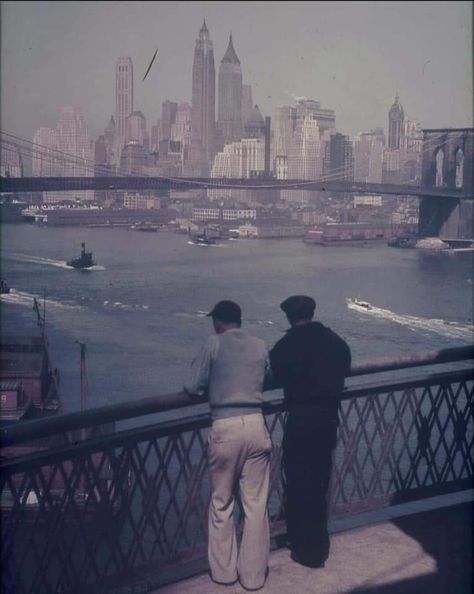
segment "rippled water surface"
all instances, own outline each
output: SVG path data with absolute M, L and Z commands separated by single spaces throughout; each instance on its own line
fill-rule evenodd
M 33 298 L 46 296 L 46 320 L 52 358 L 61 373 L 65 409 L 71 411 L 79 408 L 79 348 L 75 341 L 86 342 L 90 406 L 139 398 L 180 389 L 189 364 L 212 328 L 205 315 L 218 299 L 234 299 L 242 305 L 245 328 L 273 344 L 288 326 L 278 304 L 290 294 L 305 293 L 317 299 L 317 318 L 337 331 L 349 342 L 355 361 L 472 344 L 473 253 L 427 253 L 417 250 L 398 250 L 379 243 L 369 247 L 323 247 L 307 245 L 300 240 L 232 240 L 213 246 L 190 245 L 187 236 L 165 232 L 141 233 L 125 229 L 71 228 L 52 228 L 21 224 L 2 225 L 2 275 L 13 290 L 1 298 L 2 334 L 36 332 Z M 79 254 L 82 240 L 98 264 L 86 272 L 67 267 L 66 261 Z M 355 297 L 368 301 L 374 306 L 368 312 L 353 308 L 347 299 Z

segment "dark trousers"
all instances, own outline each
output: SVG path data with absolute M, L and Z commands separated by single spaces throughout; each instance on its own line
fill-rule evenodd
M 326 559 L 329 552 L 329 538 L 327 526 L 327 496 L 332 466 L 332 452 L 336 443 L 337 423 L 314 415 L 300 412 L 296 414 L 288 413 L 283 440 L 282 465 L 285 493 L 285 510 L 288 540 L 292 551 L 301 558 L 311 562 L 318 562 Z

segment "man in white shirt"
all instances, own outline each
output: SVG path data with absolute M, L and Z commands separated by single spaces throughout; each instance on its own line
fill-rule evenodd
M 183 387 L 188 394 L 201 396 L 207 392 L 211 410 L 212 426 L 209 433 L 208 450 L 208 460 L 211 483 L 211 497 L 208 522 L 209 530 L 208 553 L 211 577 L 216 582 L 223 584 L 232 584 L 239 580 L 242 587 L 248 590 L 257 590 L 263 587 L 268 571 L 269 545 L 269 527 L 267 509 L 269 489 L 270 458 L 272 447 L 271 440 L 261 411 L 264 378 L 269 369 L 268 353 L 264 341 L 251 336 L 241 329 L 241 308 L 233 301 L 219 301 L 208 315 L 212 318 L 216 334 L 209 337 L 204 346 L 192 365 L 192 379 Z M 233 513 L 236 491 L 239 495 L 244 512 L 244 524 L 241 544 L 237 546 Z

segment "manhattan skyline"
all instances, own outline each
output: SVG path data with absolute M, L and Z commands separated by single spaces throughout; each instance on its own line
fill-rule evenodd
M 213 42 L 216 67 L 221 63 L 231 34 L 242 66 L 243 82 L 252 86 L 253 103 L 258 104 L 263 114 L 273 116 L 277 106 L 294 105 L 297 96 L 321 101 L 322 107 L 336 110 L 336 130 L 349 135 L 378 126 L 387 127 L 387 115 L 397 92 L 407 117 L 419 120 L 423 127 L 472 127 L 472 7 L 470 2 L 181 2 L 2 2 L 1 103 L 2 128 L 29 139 L 39 127 L 54 127 L 60 109 L 65 105 L 73 105 L 81 110 L 93 140 L 102 133 L 115 109 L 115 65 L 120 56 L 131 56 L 134 70 L 134 108 L 143 112 L 150 127 L 159 119 L 162 101 L 190 102 L 193 55 L 196 37 L 205 17 Z M 145 82 L 141 80 L 156 47 L 158 56 Z

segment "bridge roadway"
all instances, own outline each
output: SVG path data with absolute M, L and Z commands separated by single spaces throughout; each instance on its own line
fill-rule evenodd
M 236 179 L 229 178 L 155 177 L 120 176 L 97 177 L 23 177 L 19 178 L 5 177 L 0 178 L 0 193 L 73 191 L 84 190 L 102 191 L 107 190 L 176 190 L 183 191 L 193 189 L 217 189 L 221 188 L 263 190 L 268 189 L 325 191 L 383 195 L 381 194 L 451 199 L 452 200 L 473 200 L 474 193 L 467 193 L 461 189 L 424 187 L 412 185 L 407 185 L 364 183 L 344 181 L 304 180 L 278 180 L 266 178 Z

